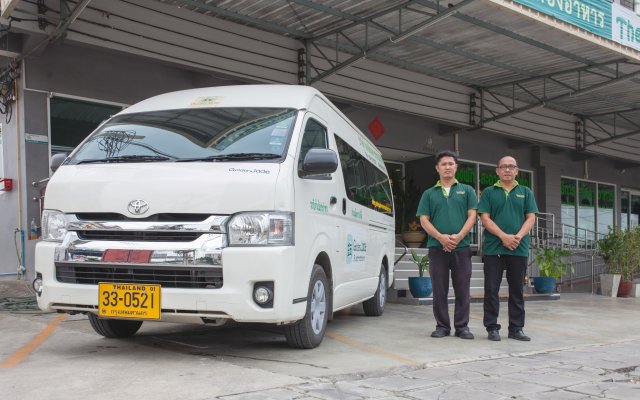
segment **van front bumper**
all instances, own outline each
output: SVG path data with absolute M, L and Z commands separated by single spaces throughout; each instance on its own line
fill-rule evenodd
M 181 285 L 162 284 L 161 295 L 162 320 L 215 319 L 231 319 L 241 322 L 287 323 L 297 321 L 304 316 L 306 309 L 306 288 L 294 288 L 295 247 L 290 246 L 224 247 L 221 251 L 221 265 L 206 267 L 201 265 L 197 266 L 197 271 L 204 271 L 206 276 L 221 276 L 217 283 L 198 287 L 185 287 Z M 53 310 L 69 312 L 88 312 L 97 313 L 99 296 L 97 283 L 87 279 L 82 283 L 72 282 L 61 278 L 61 268 L 66 268 L 66 272 L 73 268 L 74 263 L 58 262 L 62 244 L 54 242 L 39 242 L 36 247 L 36 272 L 42 275 L 43 291 L 37 299 L 39 307 L 44 310 Z M 253 299 L 254 286 L 255 282 L 272 282 L 274 289 L 273 307 L 262 308 Z M 104 265 L 105 268 L 127 269 L 127 262 Z M 85 265 L 98 269 L 104 264 L 76 262 L 75 267 L 80 268 Z M 189 269 L 188 266 L 174 265 L 173 270 Z M 151 283 L 131 281 L 131 283 Z

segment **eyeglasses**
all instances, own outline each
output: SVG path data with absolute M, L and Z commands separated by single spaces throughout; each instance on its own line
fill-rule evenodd
M 506 169 L 514 170 L 518 168 L 518 166 L 516 165 L 501 165 L 497 167 L 502 170 L 508 170 Z

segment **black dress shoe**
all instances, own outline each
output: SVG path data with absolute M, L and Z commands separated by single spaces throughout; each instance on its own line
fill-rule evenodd
M 513 332 L 509 332 L 508 336 L 509 338 L 521 341 L 530 341 L 531 339 L 530 337 L 526 336 L 522 330 L 521 329 Z
M 488 340 L 493 341 L 501 341 L 501 338 L 498 330 L 489 330 L 488 333 Z
M 459 337 L 462 339 L 474 339 L 474 335 L 470 332 L 469 328 L 465 327 L 455 332 L 455 336 Z
M 443 328 L 439 327 L 437 329 L 431 333 L 431 337 L 438 338 L 440 338 L 451 335 L 450 334 L 450 332 Z

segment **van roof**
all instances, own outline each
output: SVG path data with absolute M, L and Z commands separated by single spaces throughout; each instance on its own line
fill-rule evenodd
M 142 101 L 127 108 L 120 113 L 124 114 L 174 109 L 227 107 L 257 107 L 307 109 L 315 95 L 325 98 L 317 89 L 308 86 L 294 85 L 250 85 L 224 86 L 184 90 L 162 94 Z

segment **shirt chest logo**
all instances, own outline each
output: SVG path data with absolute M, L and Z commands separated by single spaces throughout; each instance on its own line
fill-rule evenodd
M 514 195 L 518 198 L 525 198 L 525 195 L 521 194 L 516 194 Z
M 456 191 L 455 193 L 459 195 L 465 195 L 466 192 L 464 191 Z

